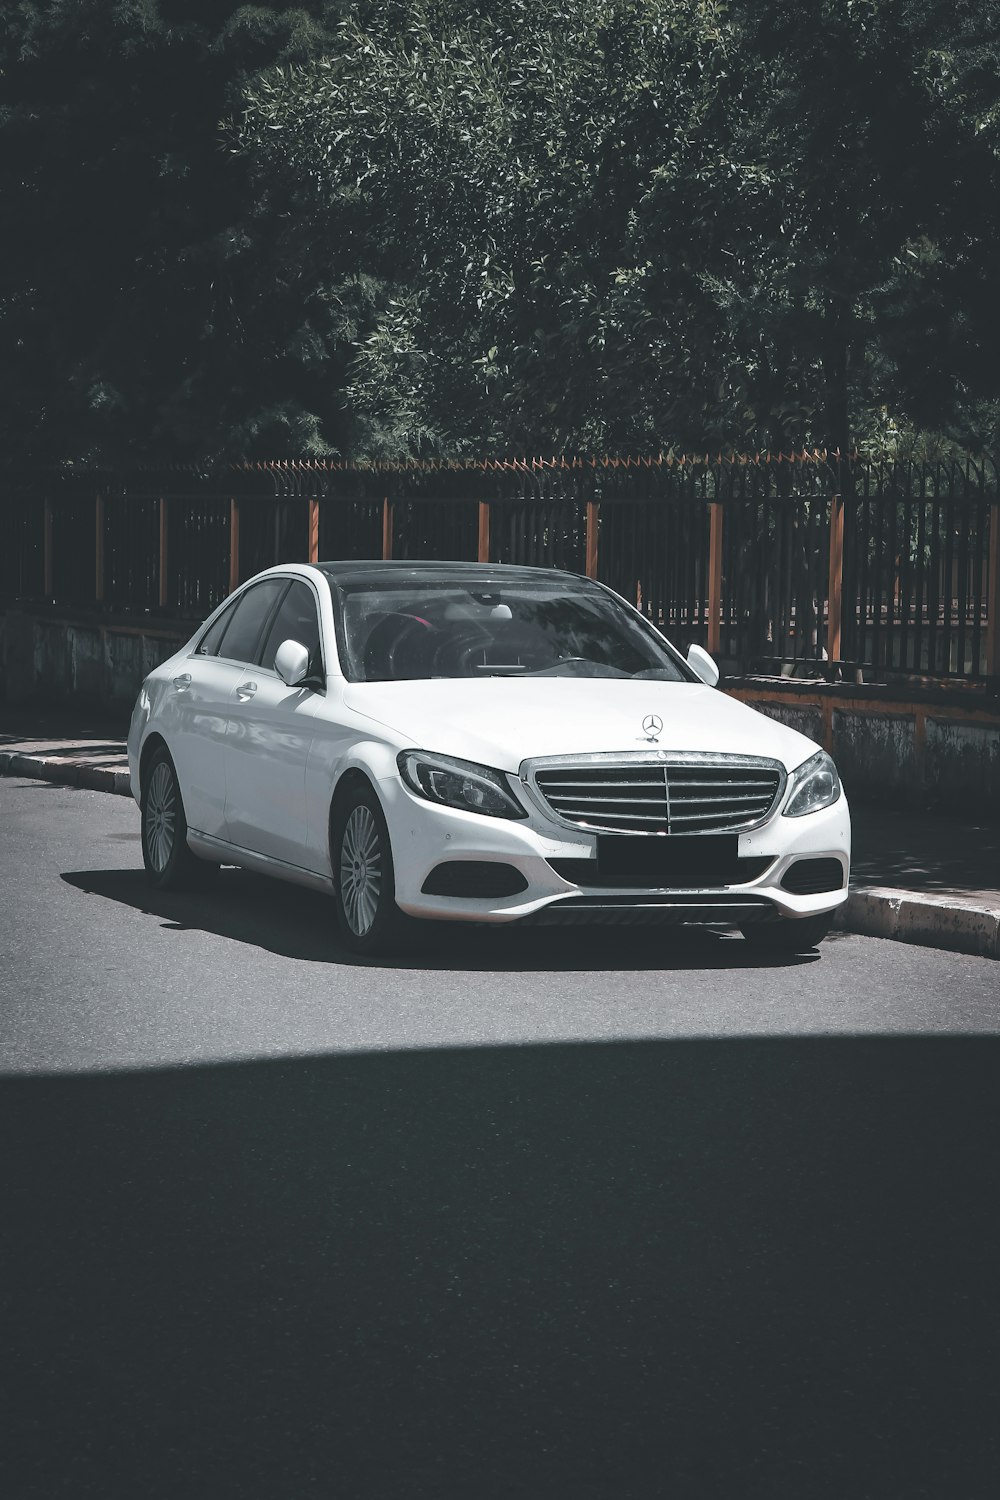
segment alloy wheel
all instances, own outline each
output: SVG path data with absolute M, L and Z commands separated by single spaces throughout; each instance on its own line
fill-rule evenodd
M 354 808 L 347 819 L 341 844 L 340 865 L 340 888 L 343 910 L 350 929 L 357 937 L 363 937 L 370 931 L 375 921 L 382 892 L 382 861 L 378 828 L 371 810 L 362 804 Z
M 146 828 L 146 840 L 150 861 L 157 874 L 162 874 L 168 865 L 175 844 L 177 811 L 177 797 L 174 779 L 170 766 L 162 760 L 154 769 L 150 779 L 145 806 Z

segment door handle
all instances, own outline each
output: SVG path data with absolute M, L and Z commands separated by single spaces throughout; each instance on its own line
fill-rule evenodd
M 256 682 L 249 682 L 240 685 L 237 689 L 236 695 L 240 702 L 246 702 L 250 700 L 257 691 L 257 686 Z
M 189 687 L 192 679 L 190 673 L 185 673 L 171 679 L 174 687 L 182 690 Z

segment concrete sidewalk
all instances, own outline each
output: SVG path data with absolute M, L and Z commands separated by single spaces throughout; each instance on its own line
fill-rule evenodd
M 851 932 L 1000 958 L 1000 823 L 918 812 L 909 813 L 852 803 L 854 845 L 850 896 L 835 925 Z M 128 724 L 119 718 L 82 715 L 76 710 L 46 714 L 9 708 L 0 720 L 0 774 L 29 777 L 130 796 L 124 739 Z
M 837 925 L 855 932 L 1000 958 L 1000 823 L 925 812 L 904 812 L 852 803 L 853 847 L 850 896 Z
M 127 719 L 84 714 L 75 709 L 51 713 L 7 708 L 0 718 L 0 775 L 19 775 L 130 796 L 125 740 L 128 727 Z

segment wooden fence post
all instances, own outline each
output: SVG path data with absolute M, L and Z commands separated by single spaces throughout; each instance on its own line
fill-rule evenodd
M 240 518 L 240 504 L 238 499 L 230 498 L 230 513 L 229 586 L 228 592 L 232 592 L 238 587 L 239 579 Z
M 314 564 L 318 562 L 319 554 L 319 499 L 311 496 L 308 501 L 308 562 Z
M 51 599 L 53 592 L 53 516 L 51 499 L 47 494 L 44 499 L 43 510 L 43 594 L 46 599 Z
M 829 555 L 827 653 L 830 663 L 842 660 L 842 620 L 844 529 L 844 502 L 841 494 L 831 496 Z
M 105 591 L 105 505 L 103 496 L 98 493 L 95 498 L 95 599 L 98 604 L 103 603 Z
M 158 548 L 158 606 L 161 610 L 167 607 L 168 599 L 168 501 L 166 497 L 160 497 L 158 503 L 158 521 L 159 525 Z
M 586 504 L 586 535 L 585 539 L 586 555 L 585 569 L 587 578 L 596 579 L 598 567 L 598 545 L 600 505 L 598 501 L 588 500 Z
M 1000 676 L 1000 502 L 994 501 L 990 508 L 990 529 L 988 559 L 987 594 L 987 621 L 985 647 L 985 674 Z
M 382 554 L 383 560 L 391 560 L 393 552 L 393 504 L 386 496 L 383 501 L 382 540 Z
M 489 503 L 481 500 L 478 507 L 478 562 L 483 563 L 488 563 L 490 559 L 490 510 Z
M 709 542 L 707 648 L 710 654 L 717 655 L 721 648 L 722 583 L 723 561 L 723 507 L 720 501 L 709 502 L 710 522 Z

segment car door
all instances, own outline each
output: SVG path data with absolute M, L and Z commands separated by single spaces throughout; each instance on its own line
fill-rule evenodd
M 178 775 L 187 821 L 192 829 L 218 838 L 225 835 L 226 756 L 231 699 L 245 668 L 246 654 L 255 655 L 263 628 L 285 585 L 285 580 L 265 580 L 242 591 L 212 623 L 169 684 L 169 699 L 163 714 L 163 727 Z
M 166 687 L 158 715 L 158 727 L 164 734 L 177 772 L 188 826 L 200 832 L 221 836 L 224 824 L 224 755 L 229 699 L 240 674 L 239 668 L 218 659 L 219 646 L 239 599 L 230 601 L 202 633 L 195 650 L 178 663 Z
M 325 682 L 317 596 L 309 583 L 299 578 L 289 583 L 268 628 L 256 663 L 243 671 L 231 701 L 227 745 L 226 841 L 243 848 L 305 869 L 313 866 L 307 853 L 306 800 L 306 769 Z M 273 668 L 277 648 L 288 638 L 301 642 L 310 653 L 310 674 L 306 684 L 290 688 Z

